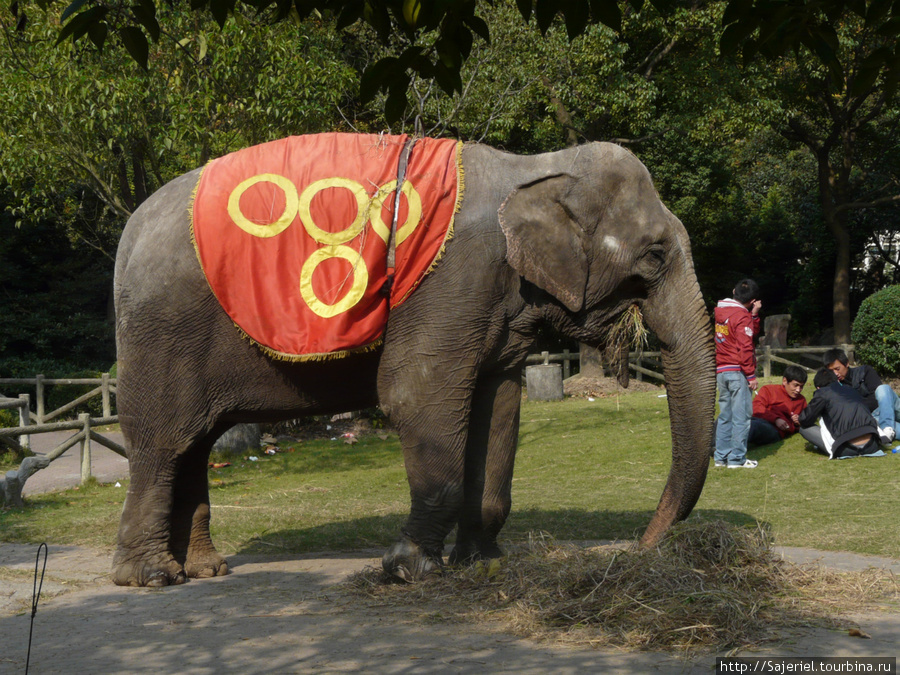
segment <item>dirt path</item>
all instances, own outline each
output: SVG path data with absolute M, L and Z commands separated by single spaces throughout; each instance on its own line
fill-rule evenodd
M 182 586 L 154 590 L 116 587 L 110 583 L 111 552 L 51 545 L 37 613 L 34 618 L 30 673 L 149 673 L 220 674 L 355 672 L 388 673 L 581 673 L 585 672 L 658 673 L 713 672 L 715 654 L 687 662 L 669 654 L 604 652 L 537 643 L 482 626 L 456 622 L 435 606 L 426 624 L 389 605 L 366 606 L 338 586 L 350 573 L 380 564 L 378 551 L 285 557 L 230 556 L 231 574 L 222 578 L 192 581 Z M 0 544 L 0 674 L 25 672 L 37 545 Z M 900 607 L 892 612 L 849 617 L 872 639 L 853 638 L 844 631 L 809 630 L 780 635 L 781 640 L 749 655 L 896 657 L 900 654 Z M 76 448 L 62 459 L 28 479 L 25 495 L 76 486 L 81 478 Z M 900 561 L 797 549 L 782 549 L 784 556 L 796 562 L 814 561 L 839 569 L 858 569 L 868 566 L 887 567 L 900 576 Z M 112 452 L 95 447 L 93 472 L 104 482 L 127 477 L 127 463 Z M 37 451 L 47 452 L 56 439 L 46 438 Z
M 244 673 L 370 672 L 374 673 L 491 672 L 542 673 L 611 672 L 624 673 L 712 671 L 714 655 L 687 662 L 663 653 L 614 653 L 541 644 L 485 628 L 452 621 L 435 606 L 427 623 L 413 621 L 401 610 L 387 605 L 365 606 L 336 585 L 351 573 L 379 563 L 377 551 L 286 557 L 232 556 L 232 574 L 222 578 L 190 581 L 187 585 L 155 590 L 114 587 L 108 580 L 111 554 L 83 548 L 51 546 L 40 602 L 34 622 L 30 667 L 32 673 Z M 36 546 L 0 544 L 0 673 L 24 673 L 28 639 Z M 900 651 L 900 609 L 892 613 L 852 617 L 872 639 L 850 638 L 846 631 L 807 630 L 784 635 L 782 644 L 769 645 L 751 655 L 830 656 L 897 656 Z M 843 568 L 890 564 L 900 574 L 900 561 L 844 555 L 837 563 Z M 791 550 L 792 558 L 816 556 L 815 552 Z

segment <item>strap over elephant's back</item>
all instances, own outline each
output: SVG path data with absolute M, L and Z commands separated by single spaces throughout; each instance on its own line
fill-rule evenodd
M 395 232 L 391 235 L 400 157 L 408 137 L 332 133 L 288 138 L 241 150 L 208 163 L 201 174 L 191 211 L 192 233 L 200 263 L 213 292 L 236 326 L 272 356 L 292 360 L 340 356 L 378 346 L 390 309 L 404 302 L 440 257 L 462 197 L 460 143 L 452 140 L 418 139 L 409 158 L 402 186 Z M 391 238 L 395 247 L 395 272 L 388 290 L 387 252 Z

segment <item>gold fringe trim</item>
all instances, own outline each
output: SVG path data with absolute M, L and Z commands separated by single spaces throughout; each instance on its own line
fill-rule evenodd
M 419 279 L 408 291 L 405 295 L 396 302 L 390 305 L 389 309 L 393 310 L 407 300 L 411 293 L 415 290 L 425 277 L 433 271 L 444 254 L 446 245 L 454 236 L 455 214 L 460 211 L 465 189 L 465 177 L 462 157 L 463 141 L 457 141 L 455 156 L 457 175 L 457 190 L 456 201 L 450 221 L 443 241 L 440 248 L 432 261 L 426 270 Z
M 209 162 L 201 170 L 200 175 L 195 185 L 192 190 L 187 207 L 189 223 L 190 237 L 198 260 L 203 270 L 199 249 L 196 242 L 194 226 L 194 212 L 197 194 L 200 182 L 206 169 L 209 165 Z M 206 278 L 206 274 L 204 269 L 204 278 Z
M 335 360 L 347 357 L 351 355 L 368 353 L 373 352 L 379 349 L 383 346 L 383 337 L 378 338 L 376 341 L 364 346 L 350 349 L 324 353 L 306 354 L 301 355 L 284 353 L 270 348 L 257 342 L 250 337 L 238 326 L 244 336 L 269 357 L 275 360 L 290 362 L 309 362 Z
M 462 160 L 462 150 L 464 145 L 462 141 L 458 141 L 457 144 L 456 156 L 457 172 L 457 198 L 454 213 L 460 212 L 463 197 L 465 190 L 465 172 Z
M 205 271 L 199 249 L 196 240 L 194 226 L 194 211 L 196 203 L 196 199 L 200 184 L 207 168 L 216 160 L 209 160 L 206 165 L 202 168 L 196 184 L 192 190 L 188 205 L 189 227 L 191 241 L 199 264 L 205 280 L 210 291 L 217 300 L 224 311 L 222 304 L 209 281 L 208 277 Z

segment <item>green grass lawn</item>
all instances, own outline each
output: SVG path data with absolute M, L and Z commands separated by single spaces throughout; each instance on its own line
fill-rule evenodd
M 520 445 L 513 487 L 513 511 L 501 539 L 522 540 L 531 532 L 546 532 L 560 540 L 631 538 L 642 533 L 661 495 L 670 464 L 670 438 L 666 400 L 653 391 L 594 400 L 570 399 L 557 403 L 524 403 L 522 411 Z M 234 459 L 231 467 L 210 470 L 214 541 L 224 553 L 247 552 L 283 553 L 385 546 L 394 539 L 408 509 L 408 491 L 398 439 L 392 434 L 385 440 L 369 435 L 353 446 L 337 441 L 307 441 L 256 462 Z M 722 519 L 735 524 L 766 527 L 779 545 L 812 547 L 900 557 L 900 454 L 832 462 L 808 449 L 804 440 L 797 435 L 783 442 L 751 451 L 749 456 L 760 461 L 757 470 L 733 470 L 710 467 L 706 486 L 691 518 Z M 33 497 L 25 508 L 0 510 L 0 540 L 112 546 L 125 489 L 94 485 L 61 493 Z

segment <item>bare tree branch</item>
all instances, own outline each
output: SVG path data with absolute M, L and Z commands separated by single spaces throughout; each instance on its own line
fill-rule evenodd
M 606 140 L 609 142 L 624 145 L 632 145 L 641 143 L 667 134 L 673 131 L 678 131 L 677 127 L 668 127 L 657 132 L 633 139 L 621 138 L 611 138 Z
M 841 204 L 835 207 L 835 212 L 850 210 L 854 210 L 870 208 L 882 208 L 894 205 L 900 205 L 900 194 L 888 196 L 867 201 L 860 201 Z
M 875 233 L 873 236 L 873 241 L 881 256 L 889 263 L 896 267 L 900 267 L 900 259 L 892 257 L 889 252 L 884 249 L 881 243 L 879 234 Z

